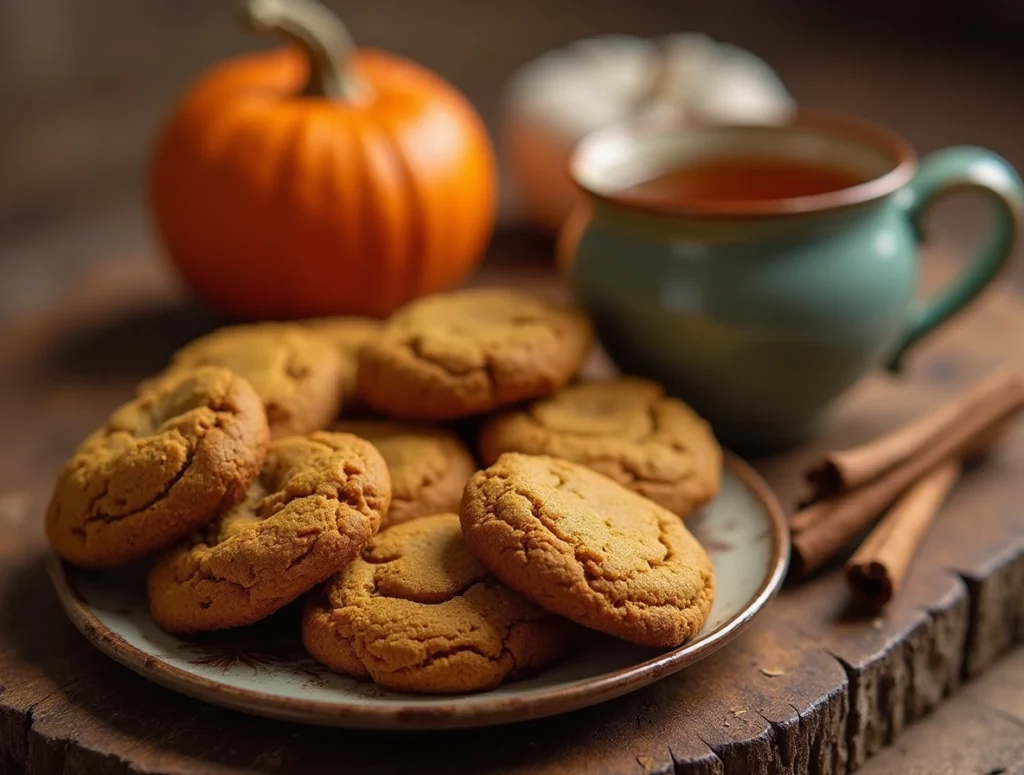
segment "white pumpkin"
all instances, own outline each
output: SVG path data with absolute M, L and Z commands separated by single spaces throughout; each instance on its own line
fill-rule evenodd
M 587 133 L 617 121 L 648 115 L 672 115 L 683 124 L 749 123 L 776 123 L 788 120 L 796 106 L 776 73 L 761 59 L 740 47 L 716 42 L 702 33 L 671 35 L 656 41 L 622 34 L 586 39 L 547 53 L 514 72 L 505 89 L 501 138 L 505 165 L 525 216 L 541 228 L 553 232 L 559 229 L 579 196 L 567 175 L 568 158 L 574 145 Z

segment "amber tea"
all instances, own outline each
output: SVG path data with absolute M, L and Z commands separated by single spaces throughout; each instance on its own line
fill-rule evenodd
M 620 193 L 621 198 L 639 202 L 681 205 L 693 204 L 706 206 L 712 202 L 735 203 L 795 198 L 831 192 L 854 186 L 865 181 L 847 171 L 791 159 L 726 157 L 698 161 L 674 169 L 629 187 Z

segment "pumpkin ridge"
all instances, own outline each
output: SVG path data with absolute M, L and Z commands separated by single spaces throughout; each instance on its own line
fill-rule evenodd
M 303 115 L 299 110 L 288 115 L 287 128 L 281 130 L 279 157 L 280 163 L 276 170 L 276 180 L 270 198 L 269 227 L 265 236 L 270 246 L 271 263 L 275 272 L 272 295 L 267 300 L 267 306 L 276 311 L 280 295 L 293 297 L 296 276 L 289 260 L 304 231 L 297 222 L 297 218 L 289 204 L 295 200 L 297 175 L 301 173 L 296 157 L 305 138 L 307 127 L 300 119 Z
M 412 289 L 424 287 L 417 279 L 417 264 L 423 263 L 422 256 L 425 245 L 424 238 L 423 206 L 414 179 L 413 172 L 403 148 L 403 141 L 393 124 L 389 122 L 383 126 L 381 134 L 393 150 L 397 168 L 401 175 L 401 188 L 405 202 L 404 212 L 408 220 L 408 234 L 405 254 L 400 260 L 401 272 L 397 273 L 398 281 L 396 285 L 390 287 L 394 292 L 388 300 L 389 305 L 396 307 L 405 302 L 412 294 Z
M 295 142 L 296 117 L 292 115 L 288 120 L 277 120 L 265 126 L 251 125 L 245 130 L 253 135 L 255 148 L 262 152 L 265 166 L 261 167 L 258 187 L 249 180 L 249 209 L 243 205 L 242 210 L 254 211 L 255 215 L 236 227 L 250 234 L 248 247 L 255 252 L 249 255 L 235 255 L 232 268 L 234 275 L 243 279 L 242 293 L 250 294 L 258 289 L 258 298 L 253 300 L 261 318 L 272 312 L 283 289 L 287 287 L 282 281 L 288 271 L 287 262 L 281 260 L 279 242 L 283 242 L 283 229 L 274 228 L 283 193 L 282 183 L 290 154 Z M 254 283 L 246 264 L 255 258 L 261 268 L 260 274 L 271 281 L 268 283 Z M 243 186 L 233 201 L 244 201 L 245 181 L 240 178 L 235 183 Z M 258 192 L 252 196 L 253 188 Z
M 338 170 L 337 175 L 325 174 L 325 202 L 329 208 L 342 206 L 351 214 L 350 221 L 335 220 L 332 228 L 337 237 L 337 253 L 332 259 L 342 262 L 350 262 L 352 257 L 367 254 L 363 228 L 352 224 L 365 224 L 370 219 L 365 197 L 351 194 L 368 190 L 370 182 L 365 172 L 365 156 L 359 131 L 348 121 L 336 121 L 336 128 L 326 146 L 322 162 L 324 170 Z M 373 292 L 366 286 L 368 273 L 363 263 L 357 263 L 352 272 L 352 284 L 365 288 L 367 293 Z M 338 294 L 347 298 L 353 295 L 351 290 L 343 285 Z M 350 165 L 344 162 L 345 158 L 355 159 Z
M 290 298 L 305 294 L 306 314 L 316 314 L 332 305 L 346 290 L 342 283 L 322 282 L 305 289 L 302 275 L 293 271 L 296 261 L 306 261 L 311 271 L 322 277 L 331 277 L 333 263 L 338 260 L 338 254 L 345 254 L 346 235 L 339 240 L 336 226 L 339 222 L 334 216 L 338 208 L 339 198 L 332 196 L 331 182 L 339 176 L 335 169 L 335 143 L 349 122 L 326 120 L 334 114 L 324 111 L 320 105 L 310 104 L 307 110 L 317 113 L 317 117 L 302 122 L 295 149 L 296 173 L 292 200 L 303 205 L 292 210 L 294 237 L 289 242 L 289 253 L 282 253 L 281 260 L 289 266 L 293 286 L 289 293 Z M 294 246 L 301 238 L 309 247 L 309 256 L 294 256 Z M 355 206 L 350 199 L 341 200 L 346 211 Z
M 384 176 L 377 170 L 382 161 L 390 165 L 391 146 L 379 137 L 382 133 L 378 127 L 367 124 L 352 127 L 353 142 L 358 148 L 358 162 L 354 165 L 359 171 L 359 185 L 357 190 L 364 193 L 365 211 L 358 229 L 362 255 L 372 257 L 373 264 L 384 266 L 376 271 L 368 260 L 358 263 L 357 276 L 363 288 L 355 292 L 369 295 L 371 299 L 369 306 L 374 313 L 390 309 L 387 287 L 389 280 L 394 274 L 392 263 L 400 252 L 397 247 L 402 235 L 392 227 L 393 216 L 389 215 L 390 205 L 384 186 Z

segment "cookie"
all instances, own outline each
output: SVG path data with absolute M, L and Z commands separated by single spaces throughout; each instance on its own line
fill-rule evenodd
M 338 416 L 344 384 L 342 356 L 328 339 L 296 324 L 278 323 L 260 323 L 222 328 L 193 341 L 174 355 L 170 370 L 206 365 L 215 365 L 229 368 L 250 382 L 264 403 L 272 438 L 305 434 L 324 428 Z
M 183 371 L 167 379 L 150 383 L 131 401 L 114 410 L 103 427 L 88 437 L 59 473 L 46 515 L 46 530 L 50 543 L 63 558 L 82 567 L 107 567 L 125 564 L 172 543 L 208 522 L 241 499 L 264 461 L 270 432 L 259 397 L 246 381 L 226 369 L 210 367 Z
M 151 617 L 165 631 L 182 633 L 225 628 L 253 623 L 286 605 L 348 564 L 364 548 L 377 529 L 390 501 L 390 484 L 386 464 L 371 443 L 350 435 L 318 431 L 306 437 L 293 436 L 272 442 L 262 469 L 239 505 L 160 558 L 150 571 L 148 589 Z
M 320 318 L 304 321 L 307 328 L 330 340 L 337 349 L 342 359 L 342 405 L 346 413 L 350 413 L 353 408 L 361 408 L 356 396 L 358 359 L 359 350 L 369 341 L 378 335 L 383 327 L 383 322 L 371 318 L 351 316 Z
M 477 468 L 476 461 L 455 435 L 446 430 L 432 426 L 372 420 L 358 420 L 336 423 L 334 430 L 351 433 L 374 443 L 389 467 L 392 485 L 391 505 L 382 527 L 393 525 L 423 516 L 458 510 L 465 484 Z
M 439 514 L 399 525 L 377 535 L 364 552 L 308 601 L 303 624 L 303 641 L 312 656 L 332 669 L 397 691 L 443 693 L 482 691 L 542 669 L 564 653 L 571 641 L 572 626 L 563 619 L 551 615 L 500 583 L 469 552 L 461 536 L 459 518 L 454 514 Z
M 485 289 L 434 295 L 409 304 L 391 318 L 380 335 L 360 351 L 359 392 L 369 405 L 394 417 L 429 420 L 452 419 L 490 411 L 526 399 L 546 396 L 557 392 L 575 374 L 588 351 L 593 336 L 585 317 L 577 311 L 560 309 L 535 298 L 507 290 Z
M 626 378 L 571 386 L 553 397 L 489 419 L 481 431 L 480 456 L 485 465 L 493 464 L 503 452 L 543 454 L 580 462 L 684 517 L 714 497 L 721 482 L 722 454 L 709 425 L 683 402 L 666 396 L 660 385 L 643 379 Z
M 581 624 L 644 646 L 673 647 L 687 640 L 701 628 L 715 596 L 713 569 L 708 555 L 675 514 L 583 465 L 550 457 L 506 453 L 492 466 L 474 475 L 468 483 L 461 507 L 461 524 L 468 549 L 504 582 L 544 608 Z

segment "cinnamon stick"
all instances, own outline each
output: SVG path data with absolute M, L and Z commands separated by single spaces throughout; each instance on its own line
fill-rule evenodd
M 806 574 L 820 566 L 879 517 L 902 493 L 925 474 L 944 461 L 978 453 L 980 444 L 997 438 L 1004 423 L 1024 407 L 1024 385 L 1017 378 L 1003 382 L 1000 391 L 984 391 L 987 401 L 976 401 L 979 391 L 971 390 L 971 400 L 963 404 L 972 410 L 955 412 L 956 421 L 946 425 L 941 433 L 934 436 L 911 456 L 857 488 L 808 506 L 792 518 L 791 527 L 793 531 L 791 572 L 796 576 Z M 945 413 L 948 407 L 943 407 L 934 414 Z
M 789 525 L 791 533 L 796 534 L 813 527 L 827 518 L 833 509 L 835 504 L 832 498 L 815 502 L 811 502 L 790 518 Z
M 959 461 L 946 461 L 927 474 L 907 491 L 851 557 L 846 566 L 846 580 L 855 598 L 874 608 L 882 608 L 894 596 L 923 537 L 960 475 L 961 465 Z
M 814 489 L 813 502 L 855 489 L 896 466 L 902 464 L 919 455 L 928 447 L 958 427 L 977 425 L 976 418 L 987 417 L 995 407 L 1012 412 L 1011 406 L 1024 405 L 1024 382 L 1018 374 L 1009 370 L 1000 370 L 971 387 L 964 393 L 917 420 L 902 426 L 895 431 L 861 446 L 829 453 L 822 462 L 806 474 Z

